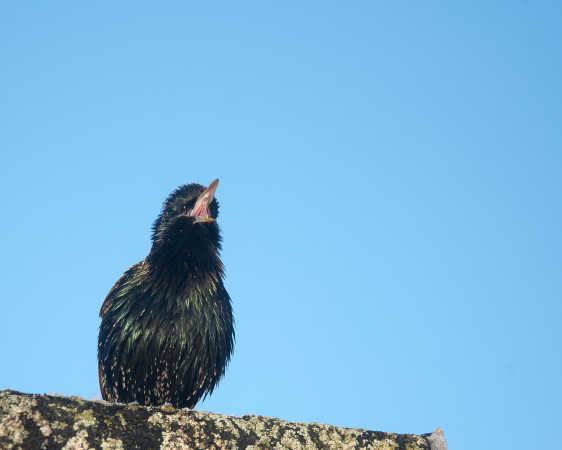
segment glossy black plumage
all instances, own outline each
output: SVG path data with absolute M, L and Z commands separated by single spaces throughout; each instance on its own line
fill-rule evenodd
M 104 399 L 109 401 L 130 402 L 136 401 L 144 405 L 157 405 L 169 403 L 177 407 L 193 407 L 202 396 L 210 394 L 223 375 L 233 349 L 234 331 L 230 298 L 223 284 L 223 267 L 219 257 L 221 237 L 217 223 L 218 207 L 214 194 L 218 179 L 207 188 L 197 184 L 189 184 L 179 188 L 165 201 L 162 212 L 153 225 L 152 248 L 145 260 L 134 265 L 113 286 L 102 306 L 100 313 L 102 319 L 98 342 L 98 359 L 100 388 Z

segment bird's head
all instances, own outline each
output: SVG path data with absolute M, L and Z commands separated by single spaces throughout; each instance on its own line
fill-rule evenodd
M 216 248 L 220 248 L 220 238 L 218 226 L 216 222 L 219 208 L 215 195 L 219 180 L 216 179 L 207 187 L 194 183 L 184 185 L 175 190 L 165 201 L 161 213 L 153 225 L 152 241 L 156 244 L 165 241 L 171 243 L 189 242 L 193 244 L 202 243 L 201 241 L 210 241 Z

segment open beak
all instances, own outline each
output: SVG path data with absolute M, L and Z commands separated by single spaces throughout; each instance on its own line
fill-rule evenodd
M 192 222 L 195 223 L 205 223 L 213 222 L 217 221 L 213 218 L 208 217 L 196 216 L 194 221 Z
M 214 222 L 216 219 L 209 217 L 209 206 L 214 199 L 214 195 L 219 183 L 219 179 L 215 179 L 199 196 L 194 206 L 189 215 L 195 217 L 194 223 Z

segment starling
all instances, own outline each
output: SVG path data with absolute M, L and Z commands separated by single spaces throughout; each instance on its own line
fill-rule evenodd
M 100 309 L 101 322 L 98 341 L 98 364 L 100 388 L 103 398 L 108 401 L 128 403 L 135 401 L 143 405 L 159 405 L 169 402 L 177 408 L 192 407 L 203 397 L 211 393 L 223 375 L 232 353 L 234 341 L 234 328 L 230 298 L 223 284 L 223 265 L 219 257 L 221 238 L 217 221 L 218 203 L 214 196 L 218 183 L 218 178 L 206 188 L 198 184 L 187 184 L 176 189 L 165 201 L 161 213 L 152 227 L 152 247 L 147 257 L 127 270 L 111 289 Z

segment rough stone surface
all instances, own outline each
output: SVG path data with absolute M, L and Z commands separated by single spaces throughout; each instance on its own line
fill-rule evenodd
M 272 418 L 249 415 L 236 417 L 185 409 L 179 410 L 167 405 L 160 407 L 144 407 L 132 404 L 113 404 L 100 401 L 87 401 L 78 397 L 66 397 L 58 395 L 35 395 L 6 390 L 0 392 L 0 448 L 13 449 L 219 449 L 300 449 L 308 448 L 367 449 L 402 449 L 417 450 L 444 449 L 444 439 L 440 430 L 426 436 L 397 434 L 337 427 L 318 423 L 294 423 Z

